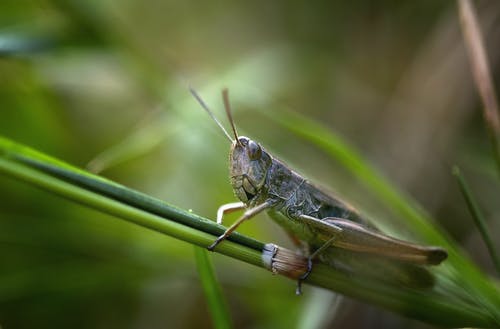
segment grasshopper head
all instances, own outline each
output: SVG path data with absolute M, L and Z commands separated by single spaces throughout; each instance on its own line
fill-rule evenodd
M 230 178 L 233 189 L 237 197 L 243 202 L 248 205 L 252 205 L 257 204 L 261 201 L 259 197 L 265 197 L 266 193 L 266 179 L 267 173 L 272 164 L 272 157 L 257 143 L 244 136 L 238 136 L 232 117 L 229 103 L 228 90 L 224 89 L 222 93 L 227 116 L 232 128 L 234 139 L 231 136 L 217 119 L 212 112 L 196 92 L 192 89 L 189 89 L 195 98 L 221 129 L 228 139 L 232 142 L 230 154 Z
M 267 173 L 272 163 L 272 160 L 268 153 L 256 142 L 244 136 L 241 136 L 232 143 L 230 155 L 230 174 L 231 184 L 237 197 L 246 204 L 250 204 L 259 200 L 258 196 L 262 194 L 265 184 Z

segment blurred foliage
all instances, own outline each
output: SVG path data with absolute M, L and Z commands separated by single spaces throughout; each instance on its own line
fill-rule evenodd
M 266 1 L 200 3 L 192 1 L 3 1 L 0 5 L 0 134 L 83 167 L 92 161 L 94 170 L 101 169 L 105 176 L 211 218 L 220 204 L 234 201 L 227 177 L 227 142 L 189 94 L 187 85 L 194 86 L 223 120 L 220 90 L 229 86 L 239 132 L 254 137 L 297 170 L 337 192 L 375 218 L 383 218 L 397 226 L 399 218 L 382 206 L 345 170 L 319 150 L 268 119 L 256 110 L 277 111 L 287 107 L 342 134 L 404 191 L 413 196 L 471 256 L 484 271 L 494 273 L 492 264 L 450 172 L 450 163 L 459 162 L 483 210 L 492 236 L 500 234 L 499 188 L 461 36 L 454 2 L 421 1 L 417 2 L 379 1 L 332 2 Z M 191 246 L 49 195 L 0 175 L 0 324 L 1 328 L 63 327 L 86 328 L 211 328 L 206 302 L 196 271 Z M 294 283 L 216 255 L 214 264 L 236 328 L 289 328 L 305 322 L 302 312 L 310 297 L 294 298 Z M 349 300 L 336 309 L 337 316 L 316 323 L 344 327 L 427 328 L 422 324 Z M 494 77 L 498 81 L 499 3 L 478 0 L 477 5 Z M 265 241 L 289 242 L 283 232 L 263 215 L 243 226 L 240 231 Z M 412 236 L 400 225 L 404 235 Z

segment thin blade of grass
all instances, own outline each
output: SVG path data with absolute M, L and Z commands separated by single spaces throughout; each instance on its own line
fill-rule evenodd
M 135 205 L 139 196 L 146 199 L 151 197 L 132 190 L 119 198 L 110 196 L 107 191 L 120 185 L 75 168 L 63 162 L 3 138 L 0 138 L 0 173 L 23 181 L 65 198 L 138 225 L 198 246 L 205 247 L 213 242 L 215 236 L 203 231 L 197 226 L 184 225 L 176 221 L 179 217 L 196 222 L 206 221 L 217 230 L 222 229 L 217 224 L 188 212 L 165 204 L 164 206 L 171 211 L 169 216 L 164 217 Z M 445 285 L 439 285 L 432 289 L 426 290 L 403 289 L 399 286 L 364 280 L 322 264 L 316 264 L 306 283 L 320 286 L 379 306 L 403 315 L 431 323 L 450 327 L 463 326 L 488 327 L 499 326 L 500 322 L 484 303 L 491 298 L 476 290 L 472 297 L 468 291 L 461 292 L 464 298 Z M 240 242 L 227 241 L 218 246 L 217 252 L 256 266 L 265 267 L 262 251 L 247 247 Z M 93 183 L 85 186 L 78 181 L 83 178 Z M 498 295 L 499 291 L 492 285 L 490 293 Z M 73 175 L 78 178 L 73 182 L 64 175 Z M 99 192 L 93 186 L 103 184 L 103 190 Z M 293 251 L 287 251 L 288 254 L 297 255 Z M 259 246 L 264 244 L 254 240 Z M 496 309 L 500 308 L 499 302 Z M 253 240 L 242 236 L 245 239 Z
M 148 153 L 159 146 L 169 136 L 174 134 L 176 130 L 175 125 L 171 124 L 171 121 L 164 120 L 160 115 L 162 113 L 151 113 L 144 121 L 139 124 L 137 128 L 121 141 L 103 151 L 93 158 L 86 166 L 88 170 L 94 173 L 99 173 L 110 168 Z
M 320 289 L 314 289 L 303 307 L 301 311 L 301 315 L 297 325 L 297 329 L 316 329 L 325 328 L 330 321 L 335 318 L 339 311 L 343 298 L 340 294 L 334 294 L 328 290 Z
M 44 172 L 72 183 L 76 185 L 130 205 L 157 215 L 162 217 L 169 218 L 184 225 L 192 227 L 216 236 L 220 235 L 225 231 L 224 227 L 211 221 L 192 214 L 169 204 L 163 201 L 111 181 L 99 176 L 95 175 L 31 149 L 11 142 L 5 139 L 0 136 L 0 150 L 5 152 L 6 156 L 22 163 L 38 169 Z M 250 248 L 257 250 L 262 250 L 263 244 L 247 237 L 243 237 L 236 232 L 228 239 L 232 240 L 236 239 L 242 244 Z
M 194 247 L 195 258 L 200 279 L 208 306 L 215 328 L 222 329 L 227 329 L 232 327 L 229 313 L 227 308 L 227 304 L 224 299 L 221 288 L 216 278 L 212 262 L 206 250 L 199 247 Z
M 495 93 L 488 60 L 482 38 L 476 12 L 472 1 L 468 0 L 458 0 L 458 6 L 461 26 L 463 32 L 466 49 L 468 53 L 474 80 L 481 98 L 483 105 L 483 116 L 488 133 L 492 144 L 493 152 L 497 167 L 498 173 L 500 176 L 500 117 L 498 111 L 498 103 Z
M 491 238 L 487 227 L 486 222 L 478 205 L 465 179 L 458 166 L 454 166 L 452 170 L 453 174 L 456 178 L 469 210 L 471 214 L 475 224 L 481 234 L 482 238 L 486 245 L 491 258 L 498 274 L 500 274 L 500 260 L 497 253 Z

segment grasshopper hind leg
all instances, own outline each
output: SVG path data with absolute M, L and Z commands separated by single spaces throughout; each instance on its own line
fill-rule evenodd
M 307 264 L 307 268 L 306 272 L 299 277 L 297 282 L 296 295 L 301 295 L 302 293 L 301 286 L 302 288 L 302 282 L 309 276 L 312 271 L 313 265 L 313 260 L 324 251 L 330 247 L 336 238 L 335 236 L 328 240 L 319 248 L 309 255 Z
M 308 257 L 307 269 L 305 273 L 300 276 L 297 280 L 296 292 L 296 295 L 301 295 L 302 293 L 302 283 L 310 274 L 312 270 L 313 264 L 312 258 L 310 257 Z

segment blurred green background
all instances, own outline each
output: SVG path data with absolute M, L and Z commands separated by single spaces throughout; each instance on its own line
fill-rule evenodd
M 212 219 L 219 205 L 235 201 L 227 175 L 228 142 L 188 92 L 188 86 L 194 86 L 226 126 L 220 93 L 223 87 L 229 88 L 239 134 L 253 137 L 295 169 L 341 195 L 376 219 L 393 216 L 376 202 L 351 175 L 315 147 L 270 121 L 261 112 L 289 110 L 301 113 L 339 133 L 402 190 L 415 198 L 467 251 L 481 268 L 492 273 L 492 265 L 449 169 L 452 163 L 461 164 L 484 211 L 493 237 L 500 233 L 499 187 L 463 43 L 454 1 L 335 1 L 218 1 L 202 3 L 195 1 L 2 1 L 0 5 L 0 134 L 154 196 Z M 192 246 L 99 213 L 0 175 L 0 328 L 212 328 L 211 322 L 195 266 Z M 331 294 L 306 287 L 303 297 L 294 297 L 295 283 L 214 253 L 213 260 L 236 328 L 372 328 L 426 328 L 430 327 L 346 298 L 339 308 L 334 307 Z M 491 1 L 476 2 L 494 78 L 498 79 L 500 24 L 500 2 Z M 290 246 L 285 234 L 263 214 L 239 229 L 244 234 Z

